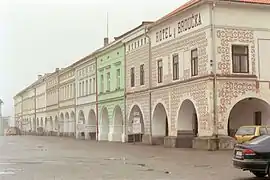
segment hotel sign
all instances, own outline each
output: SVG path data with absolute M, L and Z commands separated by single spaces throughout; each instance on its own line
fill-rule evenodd
M 202 23 L 201 17 L 200 13 L 196 13 L 198 14 L 193 14 L 190 16 L 177 22 L 177 23 L 174 27 L 168 26 L 163 28 L 156 32 L 156 43 L 161 42 L 164 40 L 175 38 L 180 34 L 182 33 L 190 30 L 201 25 Z

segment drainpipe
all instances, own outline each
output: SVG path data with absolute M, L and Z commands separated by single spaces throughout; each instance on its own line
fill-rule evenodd
M 126 43 L 124 43 L 124 72 L 123 76 L 124 80 L 124 87 L 123 85 L 124 89 L 124 121 L 125 119 L 124 124 L 124 125 L 125 140 L 124 140 L 126 143 L 127 129 L 127 117 L 126 112 L 127 114 L 126 109 L 126 101 L 127 103 L 126 97 L 127 99 L 126 90 L 126 76 L 125 78 L 126 72 Z M 121 79 L 121 76 L 120 77 Z
M 34 116 L 35 122 L 34 120 L 35 126 L 34 125 L 35 129 L 35 134 L 37 129 L 36 124 L 36 120 L 37 114 L 36 116 L 37 110 L 36 111 L 37 103 L 36 105 L 37 98 L 36 100 L 37 96 L 36 98 L 37 94 L 37 90 L 35 87 L 34 91 L 35 89 L 35 97 L 34 110 L 35 108 L 34 112 Z
M 95 72 L 96 70 L 95 75 L 95 83 L 96 99 L 96 141 L 98 141 L 99 129 L 99 119 L 98 104 L 98 86 L 97 81 L 98 83 L 98 77 L 97 73 L 98 69 L 97 64 L 97 58 L 96 56 L 94 57 L 95 63 L 95 68 L 96 66 Z
M 77 110 L 77 102 L 76 91 L 77 87 L 76 89 L 77 83 L 77 72 L 74 68 L 74 82 L 73 89 L 74 103 L 75 101 L 74 110 L 74 116 L 75 116 L 73 120 L 74 121 L 76 121 L 72 123 L 74 123 L 74 128 L 73 126 L 74 130 L 74 135 L 76 140 L 76 132 L 77 134 L 76 130 L 76 126 L 77 112 L 76 114 Z
M 145 30 L 145 36 L 147 37 L 149 44 L 149 54 L 148 52 L 149 58 L 148 62 L 149 70 L 148 69 L 149 77 L 149 116 L 150 114 L 149 118 L 150 122 L 149 124 L 150 128 L 150 135 L 149 139 L 151 145 L 152 143 L 152 108 L 151 103 L 152 99 L 151 95 L 152 85 L 152 76 L 151 72 L 152 66 L 151 67 L 152 62 L 152 58 L 151 45 L 151 39 L 149 35 L 148 34 L 148 28 L 146 25 Z
M 217 69 L 216 60 L 215 52 L 216 46 L 215 29 L 215 24 L 214 26 L 215 20 L 215 14 L 214 9 L 216 5 L 214 1 L 212 4 L 211 11 L 211 31 L 212 49 L 212 53 L 213 73 L 214 77 L 213 86 L 213 101 L 214 107 L 213 112 L 214 110 L 214 115 L 213 128 L 214 132 L 213 134 L 216 139 L 216 146 L 217 150 L 219 148 L 218 135 L 218 125 L 217 104 L 217 72 L 216 67 Z

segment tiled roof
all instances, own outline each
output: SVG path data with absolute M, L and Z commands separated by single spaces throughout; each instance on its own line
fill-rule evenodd
M 185 9 L 191 7 L 191 6 L 196 4 L 200 2 L 202 2 L 205 0 L 189 0 L 189 1 L 179 7 L 173 11 L 159 19 L 154 23 L 154 25 L 159 23 L 167 19 Z M 270 0 L 218 0 L 221 1 L 234 2 L 247 3 L 262 4 L 266 4 L 270 5 Z M 215 0 L 211 0 L 213 1 Z

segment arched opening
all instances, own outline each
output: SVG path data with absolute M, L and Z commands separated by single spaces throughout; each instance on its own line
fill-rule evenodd
M 117 105 L 114 110 L 113 123 L 114 121 L 113 126 L 112 141 L 122 141 L 123 127 L 123 116 L 121 108 Z
M 41 116 L 40 123 L 40 127 L 44 128 L 44 124 L 43 119 Z M 45 122 L 46 120 L 48 118 L 45 118 Z
M 54 132 L 52 132 L 55 137 L 59 131 L 59 123 L 58 118 L 56 115 L 54 118 L 54 125 L 52 120 L 52 123 L 51 121 L 52 127 L 52 131 Z
M 46 130 L 48 131 L 48 135 L 52 135 L 53 133 L 53 118 L 51 115 L 47 122 L 47 125 Z
M 109 126 L 109 118 L 108 111 L 106 107 L 105 106 L 102 110 L 101 115 L 100 133 L 100 137 L 99 140 L 108 140 Z
M 84 132 L 85 130 L 84 126 L 85 128 L 85 118 L 84 113 L 81 109 L 81 111 L 79 111 L 79 116 L 78 120 L 79 118 L 78 123 L 78 130 L 80 133 L 80 135 L 81 137 L 85 137 L 85 132 Z
M 75 114 L 73 110 L 71 113 L 71 117 L 70 130 L 71 134 L 70 132 L 71 136 L 75 136 L 76 123 L 75 118 Z
M 64 128 L 64 135 L 67 136 L 68 136 L 69 132 L 69 121 L 70 119 L 69 114 L 67 111 L 65 114 Z
M 36 121 L 37 123 L 37 128 L 41 127 L 40 126 L 40 121 L 38 117 Z
M 192 148 L 192 142 L 195 136 L 196 137 L 198 134 L 198 124 L 197 113 L 195 107 L 195 106 L 192 101 L 187 99 L 183 101 L 178 112 L 177 123 L 177 138 L 176 147 L 185 148 Z
M 165 137 L 169 135 L 168 120 L 166 111 L 163 105 L 164 104 L 158 103 L 154 110 L 152 122 L 152 144 L 161 145 L 165 144 L 164 143 L 164 137 Z
M 87 131 L 88 131 L 90 139 L 92 140 L 96 140 L 96 117 L 95 112 L 92 108 L 89 112 L 88 119 Z
M 60 115 L 59 129 L 59 135 L 62 136 L 63 136 L 64 130 L 64 115 L 62 112 Z
M 37 119 L 33 118 L 32 129 L 35 133 L 36 131 L 36 120 Z
M 234 136 L 238 128 L 242 126 L 255 125 L 266 125 L 270 123 L 270 105 L 266 102 L 263 100 L 256 98 L 247 98 L 240 101 L 234 105 L 230 112 L 229 118 L 228 121 L 228 135 L 230 136 Z
M 129 115 L 128 128 L 128 142 L 142 142 L 142 137 L 144 133 L 144 124 L 142 112 L 138 105 L 134 105 L 131 110 L 131 111 Z

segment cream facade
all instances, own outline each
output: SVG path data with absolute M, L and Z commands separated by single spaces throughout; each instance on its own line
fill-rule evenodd
M 149 143 L 150 141 L 150 119 L 149 115 L 150 109 L 150 97 L 149 84 L 151 80 L 149 77 L 150 70 L 149 72 L 150 46 L 150 41 L 147 35 L 147 30 L 149 26 L 152 22 L 143 22 L 142 24 L 127 34 L 123 41 L 125 45 L 125 63 L 125 68 L 126 76 L 125 80 L 126 108 L 126 130 L 127 134 L 126 141 L 131 142 L 135 142 L 141 141 Z
M 15 123 L 16 127 L 21 128 L 21 123 L 20 123 L 22 119 L 22 96 L 18 95 L 17 95 L 13 98 L 14 102 L 14 111 Z
M 75 114 L 75 105 L 76 107 L 75 98 L 75 70 L 72 65 L 68 67 L 61 70 L 60 69 L 59 76 L 59 124 L 60 128 L 59 130 L 61 134 L 61 135 L 68 136 L 75 136 L 76 119 Z
M 46 111 L 45 124 L 45 128 L 44 128 L 47 133 L 53 135 L 60 134 L 59 112 L 59 70 L 60 69 L 56 68 L 55 72 L 51 73 L 46 79 Z
M 35 91 L 35 112 L 35 126 L 36 132 L 40 131 L 44 131 L 45 129 L 46 108 L 46 77 L 50 76 L 48 75 L 50 74 L 46 74 L 43 76 L 39 75 L 38 80 L 35 86 L 34 85 Z M 41 129 L 39 130 L 37 129 Z
M 268 65 L 266 60 L 269 53 L 265 50 L 268 45 L 270 24 L 264 23 L 264 19 L 269 15 L 269 6 L 239 3 L 229 3 L 224 1 L 212 2 L 200 1 L 189 6 L 184 6 L 174 13 L 156 22 L 150 30 L 151 44 L 152 49 L 151 70 L 152 85 L 151 99 L 152 113 L 151 111 L 152 144 L 163 144 L 167 146 L 216 148 L 208 146 L 209 142 L 218 137 L 220 141 L 219 148 L 231 148 L 232 141 L 229 137 L 230 133 L 241 125 L 258 124 L 268 124 L 267 117 L 269 113 L 266 103 L 269 91 L 268 74 L 261 64 Z M 240 106 L 237 102 L 248 99 Z M 250 112 L 246 115 L 242 115 L 241 112 Z M 250 20 L 245 14 L 250 14 Z
M 117 141 L 141 141 L 152 144 L 160 144 L 170 147 L 189 147 L 209 149 L 223 149 L 232 148 L 233 141 L 231 137 L 241 125 L 253 125 L 270 124 L 270 76 L 269 69 L 270 25 L 267 18 L 270 14 L 270 3 L 260 4 L 253 2 L 244 3 L 240 1 L 235 2 L 229 1 L 199 0 L 189 2 L 166 16 L 153 23 L 145 23 L 120 37 L 112 44 L 121 44 L 121 50 L 107 49 L 111 46 L 100 49 L 98 53 L 103 55 L 96 58 L 97 53 L 92 54 L 75 63 L 70 67 L 60 71 L 58 70 L 45 78 L 46 83 L 28 87 L 14 98 L 15 105 L 15 117 L 24 131 L 34 130 L 33 119 L 43 117 L 45 111 L 44 129 L 48 132 L 75 133 L 77 138 L 91 139 L 114 140 L 113 130 L 118 128 Z M 122 114 L 118 124 L 113 121 L 115 108 L 118 102 L 113 99 L 112 92 L 120 92 L 121 102 L 118 109 Z M 119 70 L 119 77 L 112 73 L 113 77 L 117 77 L 111 81 L 110 67 L 121 65 L 125 71 Z M 121 58 L 121 64 L 117 58 L 112 59 L 109 53 Z M 115 88 L 114 85 L 122 84 L 124 88 Z M 105 86 L 103 79 L 105 74 L 107 82 Z M 44 88 L 46 89 L 45 96 L 45 101 L 37 99 L 44 99 Z M 116 82 L 111 89 L 111 82 Z M 123 83 L 117 83 L 123 78 Z M 121 140 L 119 134 L 123 135 Z
M 74 64 L 75 72 L 76 101 L 76 138 L 80 138 L 93 140 L 97 140 L 97 116 L 96 111 L 97 113 L 96 100 L 96 59 L 93 53 Z

